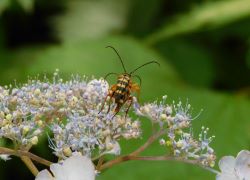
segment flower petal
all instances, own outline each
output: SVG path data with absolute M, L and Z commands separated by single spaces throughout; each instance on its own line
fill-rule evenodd
M 221 170 L 222 174 L 227 173 L 233 174 L 234 172 L 235 162 L 235 158 L 232 156 L 225 156 L 221 158 L 219 162 L 219 167 Z
M 11 160 L 10 155 L 6 154 L 1 154 L 0 156 L 0 160 L 1 159 L 5 161 L 10 160 L 10 158 Z
M 243 179 L 250 180 L 250 151 L 244 150 L 243 150 L 239 152 L 236 158 L 236 163 L 235 168 L 238 175 L 240 179 Z
M 216 176 L 216 180 L 239 180 L 236 176 L 236 175 L 232 173 L 233 174 L 227 173 L 224 173 L 220 174 Z
M 67 175 L 65 172 L 65 170 L 63 166 L 64 165 L 62 165 L 58 163 L 56 164 L 52 164 L 50 167 L 50 169 L 54 176 L 56 180 L 68 180 Z
M 94 180 L 95 178 L 95 170 L 94 166 L 92 162 L 88 157 L 79 155 L 74 155 L 76 156 L 72 156 L 64 161 L 63 164 L 64 173 L 66 174 L 68 179 L 77 180 Z
M 54 179 L 47 169 L 40 171 L 36 177 L 36 179 L 34 180 L 53 180 Z
M 54 176 L 54 179 L 52 176 L 47 169 L 40 172 L 39 173 L 36 178 L 36 180 L 94 180 L 95 178 L 95 169 L 93 164 L 91 160 L 88 158 L 84 156 L 78 154 L 72 156 L 61 163 L 56 163 L 51 165 L 50 168 Z

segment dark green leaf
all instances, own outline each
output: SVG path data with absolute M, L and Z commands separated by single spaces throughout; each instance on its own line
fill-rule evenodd
M 174 22 L 165 24 L 163 27 L 156 32 L 150 35 L 145 41 L 149 44 L 154 44 L 164 39 L 183 34 L 185 34 L 204 29 L 219 27 L 250 15 L 250 0 L 228 0 L 226 1 L 218 1 L 206 3 L 196 7 L 190 12 L 177 17 Z

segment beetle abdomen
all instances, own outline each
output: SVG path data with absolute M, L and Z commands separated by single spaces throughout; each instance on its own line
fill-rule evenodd
M 129 82 L 130 78 L 129 77 L 125 75 L 121 75 L 118 79 L 117 83 L 117 87 L 114 93 L 114 96 L 113 96 L 115 100 L 115 102 L 119 104 L 123 104 L 126 100 L 127 95 L 129 90 Z

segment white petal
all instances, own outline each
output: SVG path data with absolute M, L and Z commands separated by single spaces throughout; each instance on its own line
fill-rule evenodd
M 67 175 L 65 172 L 63 165 L 62 165 L 58 163 L 57 164 L 53 164 L 50 166 L 50 170 L 51 170 L 56 180 L 68 180 Z
M 94 180 L 95 178 L 95 169 L 93 164 L 91 160 L 88 158 L 84 156 L 76 155 L 77 156 L 72 156 L 64 161 L 63 164 L 64 173 L 67 175 L 68 180 Z
M 91 160 L 88 158 L 84 156 L 80 155 L 74 155 L 67 159 L 61 164 L 62 163 L 51 164 L 50 168 L 54 176 L 54 179 L 52 176 L 47 170 L 40 171 L 36 178 L 36 180 L 94 180 L 95 178 L 95 169 L 93 164 Z
M 36 179 L 34 180 L 53 180 L 53 177 L 52 176 L 47 169 L 40 171 L 36 177 Z
M 226 174 L 220 174 L 216 176 L 216 180 L 239 180 L 236 176 L 235 174 L 230 174 L 224 173 Z
M 223 175 L 225 173 L 230 173 L 230 174 L 234 173 L 235 162 L 235 158 L 232 156 L 225 156 L 221 158 L 219 162 L 219 167 L 221 170 Z
M 6 154 L 1 154 L 0 156 L 0 160 L 1 159 L 5 161 L 10 160 L 10 158 L 11 160 L 10 155 Z
M 235 168 L 238 175 L 240 179 L 250 180 L 250 151 L 244 150 L 243 150 L 239 152 L 236 158 L 236 163 Z

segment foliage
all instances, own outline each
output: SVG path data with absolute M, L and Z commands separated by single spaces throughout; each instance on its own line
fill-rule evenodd
M 123 72 L 116 55 L 111 51 L 105 48 L 108 44 L 117 48 L 127 68 L 131 69 L 149 60 L 156 60 L 161 64 L 160 68 L 153 66 L 149 66 L 137 72 L 142 77 L 141 102 L 152 100 L 167 93 L 169 99 L 177 101 L 189 99 L 189 101 L 195 109 L 191 114 L 198 114 L 203 109 L 198 121 L 194 125 L 194 130 L 203 125 L 210 128 L 216 138 L 212 144 L 219 157 L 226 154 L 236 154 L 242 149 L 250 149 L 249 95 L 250 75 L 249 17 L 250 19 L 249 0 L 220 0 L 200 1 L 196 0 L 182 1 L 172 1 L 165 2 L 160 0 L 154 1 L 123 1 L 124 6 L 120 6 L 118 2 L 113 0 L 101 1 L 96 9 L 94 5 L 90 5 L 98 17 L 106 17 L 105 23 L 92 23 L 94 17 L 83 19 L 89 15 L 85 5 L 79 5 L 84 3 L 77 1 L 72 2 L 66 1 L 62 3 L 65 9 L 56 11 L 48 1 L 34 1 L 33 11 L 26 12 L 38 23 L 44 23 L 37 14 L 49 14 L 46 20 L 46 29 L 44 24 L 33 30 L 35 35 L 45 31 L 47 33 L 43 41 L 30 38 L 24 31 L 22 25 L 15 32 L 20 37 L 25 34 L 21 41 L 10 36 L 7 30 L 6 13 L 13 13 L 14 6 L 8 3 L 15 1 L 1 0 L 0 5 L 0 85 L 12 83 L 15 78 L 19 82 L 25 81 L 28 76 L 33 76 L 38 73 L 52 75 L 55 69 L 59 68 L 63 77 L 67 79 L 72 73 L 76 73 L 101 77 L 110 72 Z M 137 179 L 141 178 L 150 179 L 211 179 L 215 176 L 198 168 L 174 162 L 156 162 L 152 163 L 138 162 L 129 162 L 104 172 L 97 179 Z M 129 153 L 146 140 L 144 138 L 139 141 L 123 142 L 121 144 L 124 153 Z M 1 160 L 1 180 L 15 176 L 7 173 L 13 169 L 3 169 L 7 167 Z M 151 124 L 146 122 L 142 127 L 145 135 L 149 136 Z M 153 145 L 145 154 L 159 154 L 160 150 Z M 39 147 L 34 149 L 41 154 L 47 151 Z M 26 1 L 18 1 L 24 8 L 24 2 L 27 3 L 25 7 L 31 7 Z M 16 174 L 25 174 L 25 169 L 19 169 Z M 109 78 L 109 83 L 115 83 L 115 78 Z M 75 2 L 80 6 L 69 6 Z M 78 11 L 74 13 L 75 7 Z M 16 47 L 11 44 L 18 44 Z M 46 5 L 51 8 L 46 9 Z M 32 24 L 28 28 L 32 28 Z
M 0 15 L 7 9 L 12 7 L 10 6 L 17 5 L 22 7 L 20 8 L 22 8 L 26 11 L 28 11 L 26 12 L 32 11 L 34 2 L 36 0 L 2 0 L 0 3 Z

